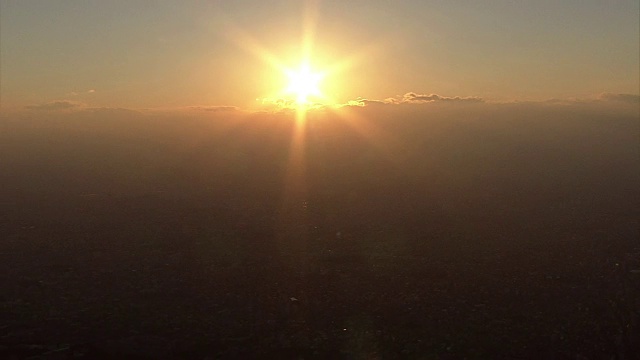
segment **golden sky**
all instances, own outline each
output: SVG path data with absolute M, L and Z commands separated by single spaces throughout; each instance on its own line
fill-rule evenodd
M 194 106 L 232 106 L 251 110 L 298 99 L 291 74 L 303 70 L 318 83 L 303 91 L 319 103 L 342 104 L 359 99 L 400 101 L 408 96 L 472 97 L 492 101 L 537 100 L 593 97 L 602 94 L 639 94 L 640 30 L 638 1 L 593 1 L 581 0 L 513 2 L 509 1 L 453 2 L 408 0 L 398 1 L 169 1 L 4 1 L 0 2 L 0 104 L 5 108 L 52 106 L 66 102 L 92 107 L 171 108 Z

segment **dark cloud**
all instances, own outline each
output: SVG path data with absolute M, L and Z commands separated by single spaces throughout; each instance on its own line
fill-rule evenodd
M 43 104 L 26 106 L 27 109 L 36 110 L 52 111 L 63 110 L 71 109 L 80 107 L 81 105 L 80 103 L 67 100 L 58 100 L 60 101 L 55 101 Z

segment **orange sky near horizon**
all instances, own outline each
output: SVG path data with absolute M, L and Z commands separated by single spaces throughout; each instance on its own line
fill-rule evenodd
M 341 104 L 360 98 L 382 100 L 411 93 L 455 97 L 475 97 L 497 101 L 592 97 L 603 93 L 640 94 L 640 33 L 639 4 L 635 1 L 579 1 L 515 3 L 491 1 L 480 4 L 408 0 L 391 3 L 379 1 L 277 1 L 266 4 L 255 1 L 157 1 L 154 6 L 138 1 L 82 2 L 53 0 L 49 1 L 4 1 L 0 3 L 0 105 L 4 108 L 21 108 L 66 101 L 93 107 L 172 108 L 191 106 L 233 106 L 251 110 L 264 108 L 265 104 L 283 104 L 301 97 L 287 90 L 291 88 L 290 72 L 307 63 L 313 74 L 323 74 L 312 100 L 328 105 Z

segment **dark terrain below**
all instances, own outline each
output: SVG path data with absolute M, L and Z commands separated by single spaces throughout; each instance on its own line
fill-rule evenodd
M 54 126 L 45 133 L 18 129 L 4 137 L 0 189 L 0 357 L 21 359 L 94 358 L 347 358 L 351 359 L 398 358 L 453 359 L 465 358 L 632 359 L 640 352 L 640 240 L 638 215 L 640 172 L 638 118 L 591 119 L 565 113 L 562 122 L 532 119 L 499 120 L 481 124 L 453 120 L 397 124 L 380 120 L 379 128 L 394 138 L 379 147 L 337 121 L 309 122 L 299 162 L 288 157 L 292 127 L 282 122 L 259 124 L 244 122 L 211 131 L 211 139 L 199 133 L 187 146 L 165 134 L 151 136 L 142 130 L 124 135 L 104 128 L 71 136 Z

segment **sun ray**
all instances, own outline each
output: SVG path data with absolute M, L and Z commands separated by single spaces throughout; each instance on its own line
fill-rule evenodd
M 284 176 L 281 202 L 275 226 L 276 234 L 276 242 L 282 254 L 292 255 L 287 257 L 297 269 L 307 266 L 305 256 L 309 238 L 310 223 L 304 205 L 308 201 L 307 157 L 306 151 L 309 132 L 313 127 L 310 122 L 324 118 L 316 116 L 322 112 L 334 113 L 353 130 L 387 156 L 395 149 L 396 141 L 385 134 L 382 128 L 368 121 L 357 109 L 341 108 L 335 96 L 340 93 L 339 86 L 350 86 L 342 81 L 347 71 L 374 54 L 380 50 L 382 43 L 377 42 L 353 51 L 348 56 L 340 57 L 331 56 L 327 53 L 316 56 L 315 39 L 318 20 L 318 1 L 308 0 L 302 15 L 301 43 L 299 49 L 297 61 L 292 61 L 291 56 L 276 55 L 251 36 L 240 29 L 233 27 L 229 32 L 238 46 L 261 60 L 271 68 L 270 76 L 280 76 L 281 83 L 274 78 L 274 85 L 278 84 L 277 89 L 262 98 L 262 103 L 292 116 L 290 141 L 288 151 Z
M 321 97 L 322 94 L 320 90 L 319 85 L 323 78 L 323 74 L 312 71 L 308 64 L 303 63 L 297 70 L 286 70 L 286 74 L 289 80 L 289 84 L 285 92 L 295 96 L 297 105 L 304 105 L 309 103 L 310 97 Z
M 278 57 L 263 46 L 251 36 L 244 31 L 235 26 L 228 25 L 227 30 L 233 41 L 235 43 L 241 48 L 263 61 L 272 67 L 280 71 L 286 71 L 286 68 L 283 63 Z

